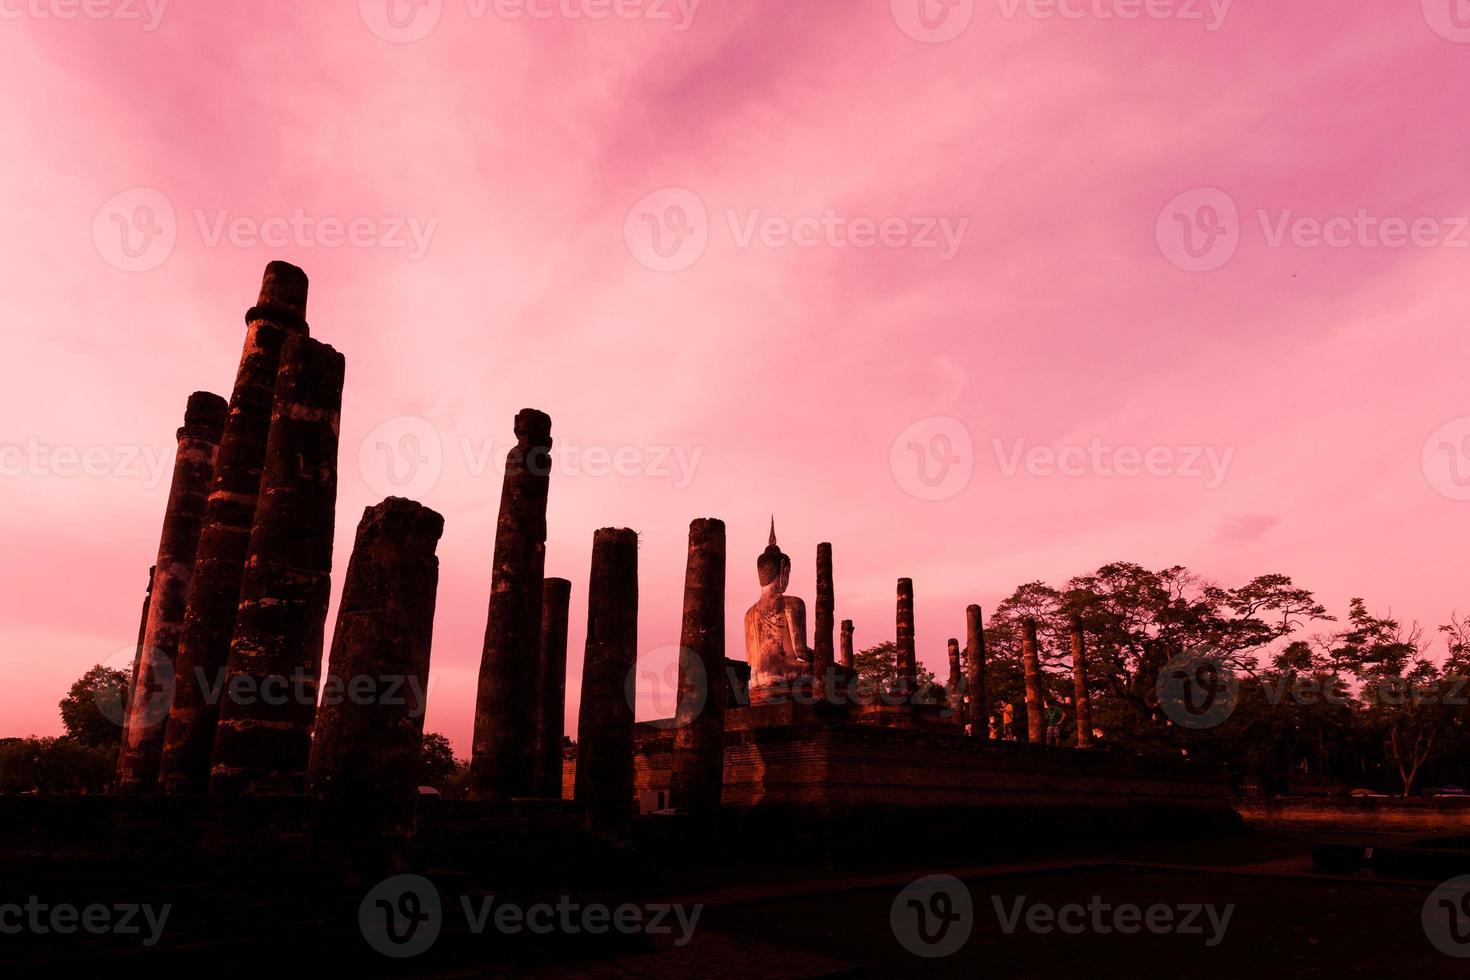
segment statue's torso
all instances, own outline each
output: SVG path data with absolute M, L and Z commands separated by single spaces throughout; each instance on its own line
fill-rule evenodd
M 799 676 L 804 668 L 803 659 L 805 606 L 800 599 L 777 593 L 764 594 L 746 613 L 745 626 L 747 659 L 751 666 L 751 687 L 763 687 Z

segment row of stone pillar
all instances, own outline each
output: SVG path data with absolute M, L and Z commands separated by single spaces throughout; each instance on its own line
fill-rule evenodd
M 358 527 L 337 621 L 320 712 L 318 700 L 335 526 L 338 443 L 345 360 L 328 345 L 309 338 L 305 315 L 308 281 L 300 268 L 274 261 L 266 269 L 258 302 L 246 315 L 246 338 L 231 400 L 198 392 L 189 400 L 143 625 L 118 768 L 119 791 L 238 794 L 294 793 L 310 787 L 324 797 L 381 802 L 380 812 L 401 817 L 416 787 L 437 575 L 436 547 L 443 518 L 413 501 L 391 498 L 366 510 Z

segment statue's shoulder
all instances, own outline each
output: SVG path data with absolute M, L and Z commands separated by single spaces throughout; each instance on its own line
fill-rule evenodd
M 803 599 L 793 596 L 784 596 L 786 603 L 789 608 L 801 613 L 805 613 L 805 604 Z

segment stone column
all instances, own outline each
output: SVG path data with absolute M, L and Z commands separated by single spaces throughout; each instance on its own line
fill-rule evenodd
M 1043 689 L 1037 642 L 1037 625 L 1034 618 L 1027 616 L 1023 623 L 1022 658 L 1029 741 L 1034 744 L 1044 744 L 1046 731 Z
M 337 454 L 345 361 L 333 347 L 293 334 L 282 353 L 263 472 L 220 709 L 209 789 L 217 794 L 264 794 L 302 792 L 308 763 L 329 594 L 337 482 Z
M 670 805 L 703 819 L 719 811 L 723 786 L 724 708 L 726 703 L 725 636 L 726 534 L 724 522 L 714 519 L 696 519 L 690 526 L 680 643 L 679 688 L 670 787 Z
M 515 418 L 516 445 L 508 452 L 495 540 L 490 600 L 478 682 L 470 779 L 472 791 L 479 799 L 502 800 L 533 795 L 536 764 L 536 696 L 540 656 L 539 650 L 546 529 L 546 512 L 550 474 L 551 420 L 545 413 L 524 408 Z
M 947 652 L 949 672 L 946 684 L 946 702 L 955 723 L 962 728 L 965 722 L 964 697 L 965 681 L 961 666 L 959 640 L 951 637 L 947 642 Z
M 117 705 L 108 704 L 108 717 L 117 719 L 121 729 L 117 762 L 118 771 L 120 774 L 123 756 L 126 750 L 127 706 L 130 702 L 136 685 L 142 658 L 143 647 L 147 626 L 153 582 L 156 566 L 150 566 L 142 607 L 135 649 L 135 657 L 130 676 L 119 696 L 119 701 Z
M 573 797 L 586 808 L 592 826 L 598 831 L 618 837 L 626 835 L 634 803 L 633 776 L 634 699 L 628 693 L 637 656 L 637 618 L 638 596 L 637 565 L 638 538 L 633 530 L 605 528 L 595 532 L 588 592 L 588 622 L 578 726 L 578 748 Z
M 539 680 L 537 698 L 535 795 L 542 797 L 561 799 L 562 795 L 563 749 L 565 725 L 565 689 L 569 608 L 571 581 L 559 578 L 547 578 L 543 580 L 540 632 L 540 647 Z
M 118 773 L 119 793 L 151 793 L 156 790 L 167 718 L 173 695 L 177 652 L 207 499 L 228 405 L 220 395 L 197 391 L 189 397 L 183 426 L 178 429 L 176 457 L 149 597 L 148 611 L 124 728 Z
M 844 668 L 853 669 L 854 665 L 853 639 L 854 627 L 853 620 L 844 620 L 841 622 L 840 647 L 841 664 Z
M 834 596 L 832 547 L 830 543 L 820 543 L 817 548 L 815 629 L 812 653 L 812 672 L 817 685 L 815 693 L 819 695 L 832 685 L 835 679 L 833 633 L 835 600 Z
M 303 271 L 284 262 L 271 262 L 266 268 L 257 304 L 246 313 L 247 331 L 220 446 L 201 533 L 194 577 L 191 583 L 176 666 L 177 683 L 167 725 L 160 777 L 161 788 L 168 793 L 201 794 L 207 787 L 219 713 L 219 697 L 239 604 L 243 572 L 261 481 L 281 351 L 288 336 L 308 334 L 305 313 L 309 281 Z
M 988 701 L 986 695 L 985 647 L 981 606 L 972 604 L 967 607 L 967 641 L 968 659 L 967 663 L 968 715 L 972 738 L 989 739 Z
M 307 785 L 317 797 L 341 805 L 334 832 L 359 828 L 397 839 L 411 834 L 417 795 L 439 564 L 435 552 L 445 524 L 441 515 L 411 500 L 391 497 L 365 510 L 357 530 L 345 578 L 310 755 Z
M 1074 682 L 1075 720 L 1077 732 L 1077 747 L 1082 748 L 1088 747 L 1092 740 L 1092 728 L 1085 651 L 1084 630 L 1080 615 L 1072 615 L 1070 627 Z
M 897 583 L 896 638 L 896 655 L 899 691 L 907 698 L 914 694 L 917 684 L 917 665 L 915 647 L 915 631 L 912 581 L 907 578 L 900 578 Z

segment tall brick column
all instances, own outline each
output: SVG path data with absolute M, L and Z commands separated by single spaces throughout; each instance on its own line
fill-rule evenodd
M 1034 744 L 1044 744 L 1046 732 L 1044 699 L 1037 638 L 1037 625 L 1034 618 L 1027 616 L 1023 623 L 1022 658 L 1029 741 Z
M 980 605 L 971 604 L 966 608 L 967 626 L 967 654 L 968 720 L 970 724 L 972 738 L 989 739 L 988 702 L 986 692 L 986 657 L 982 613 Z
M 1089 746 L 1092 740 L 1092 729 L 1085 649 L 1084 629 L 1080 615 L 1072 615 L 1070 626 L 1074 681 L 1075 721 L 1077 732 L 1077 747 L 1082 748 Z
M 915 647 L 914 603 L 912 581 L 907 578 L 900 578 L 897 583 L 896 630 L 896 653 L 899 689 L 905 697 L 913 696 L 917 686 L 917 665 Z
M 812 652 L 812 674 L 816 680 L 818 693 L 825 690 L 835 681 L 833 632 L 835 603 L 834 595 L 832 547 L 830 543 L 821 543 L 817 545 L 815 628 Z
M 946 701 L 954 722 L 961 727 L 965 724 L 964 698 L 965 692 L 965 678 L 961 666 L 959 640 L 951 637 L 947 642 L 947 653 L 949 673 L 946 683 Z
M 724 522 L 714 519 L 696 519 L 690 526 L 680 645 L 679 689 L 670 786 L 670 804 L 698 817 L 709 817 L 720 808 L 723 782 L 724 710 L 726 702 L 725 641 L 726 534 Z
M 840 646 L 841 666 L 850 669 L 854 667 L 853 637 L 854 631 L 854 624 L 852 620 L 843 620 L 841 623 Z
M 117 718 L 124 737 L 120 738 L 117 762 L 118 772 L 121 771 L 122 758 L 127 746 L 126 734 L 127 728 L 127 706 L 131 701 L 140 669 L 150 607 L 152 589 L 156 566 L 150 566 L 143 600 L 135 649 L 135 656 L 129 677 L 119 695 L 119 703 L 114 706 L 109 704 L 108 718 Z
M 562 795 L 563 750 L 565 726 L 565 692 L 568 626 L 571 582 L 561 578 L 545 578 L 543 582 L 539 654 L 539 680 L 536 698 L 536 753 L 535 796 L 560 799 Z
M 126 717 L 118 773 L 119 793 L 151 793 L 156 790 L 167 718 L 173 695 L 177 652 L 209 489 L 228 406 L 222 397 L 204 391 L 189 396 L 183 426 L 177 430 L 176 458 L 149 595 L 147 618 Z
M 205 512 L 194 576 L 190 587 L 176 667 L 177 683 L 167 725 L 159 783 L 165 793 L 201 794 L 207 787 L 219 713 L 219 697 L 240 599 L 241 583 L 261 481 L 281 351 L 288 336 L 308 334 L 305 313 L 309 281 L 303 271 L 285 262 L 270 262 L 265 271 L 257 303 L 245 315 L 247 329 Z
M 345 361 L 332 346 L 295 334 L 288 341 L 281 357 L 263 474 L 226 673 L 226 688 L 220 709 L 209 788 L 217 794 L 302 792 L 305 783 L 329 596 L 337 481 L 337 454 Z
M 411 500 L 391 497 L 365 510 L 357 529 L 345 579 L 310 753 L 308 789 L 320 798 L 341 804 L 341 818 L 395 838 L 411 834 L 417 795 L 439 564 L 435 551 L 445 523 L 441 515 Z
M 533 795 L 536 764 L 536 696 L 540 658 L 539 647 L 550 465 L 551 420 L 545 413 L 524 408 L 515 418 L 516 445 L 508 452 L 495 539 L 490 601 L 478 683 L 470 780 L 473 793 L 480 799 L 502 800 Z
M 578 726 L 578 747 L 573 796 L 586 807 L 591 823 L 598 831 L 618 837 L 625 836 L 634 803 L 633 784 L 633 703 L 626 690 L 636 664 L 638 588 L 637 573 L 637 534 L 633 530 L 605 528 L 595 532 L 588 592 L 588 622 Z

